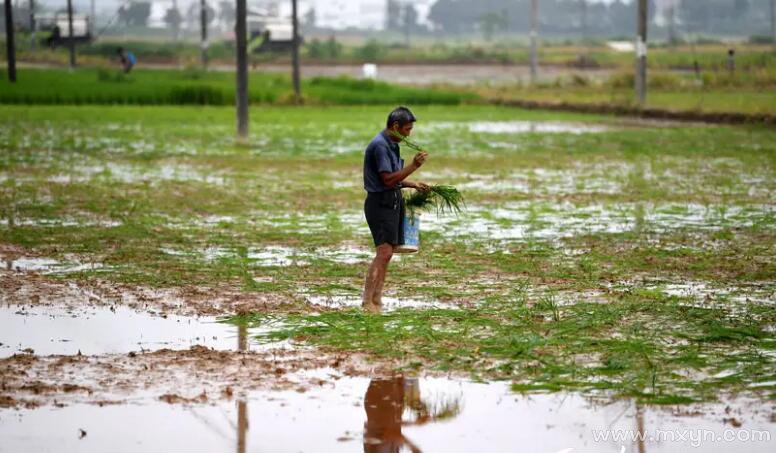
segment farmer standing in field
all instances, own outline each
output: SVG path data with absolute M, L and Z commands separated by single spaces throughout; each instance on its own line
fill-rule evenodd
M 388 266 L 396 246 L 402 244 L 402 222 L 404 215 L 404 202 L 401 193 L 401 188 L 412 188 L 424 192 L 431 188 L 426 184 L 407 181 L 406 178 L 422 166 L 428 155 L 426 151 L 417 152 L 409 166 L 405 167 L 400 155 L 399 143 L 402 137 L 410 136 L 416 118 L 407 107 L 398 107 L 389 114 L 385 128 L 367 146 L 364 157 L 364 188 L 367 194 L 364 206 L 364 211 L 376 248 L 376 255 L 369 268 L 366 278 L 362 304 L 365 310 L 379 311 L 384 283 Z

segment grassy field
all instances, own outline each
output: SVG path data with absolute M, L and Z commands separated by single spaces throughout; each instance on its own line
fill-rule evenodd
M 528 39 L 524 37 L 501 37 L 489 42 L 475 36 L 462 36 L 455 39 L 440 39 L 415 36 L 409 48 L 402 39 L 385 36 L 375 39 L 344 37 L 330 41 L 329 36 L 307 37 L 301 51 L 302 63 L 345 64 L 358 64 L 368 61 L 383 64 L 453 63 L 504 64 L 528 65 L 530 60 Z M 185 64 L 198 65 L 200 56 L 200 43 L 193 40 L 177 42 L 159 37 L 145 38 L 104 37 L 91 45 L 78 47 L 79 59 L 86 64 L 115 64 L 117 47 L 122 46 L 132 50 L 142 62 Z M 582 55 L 589 66 L 617 69 L 630 69 L 633 65 L 633 53 L 617 52 L 607 46 L 604 41 L 592 42 L 586 45 L 545 41 L 540 44 L 539 52 L 540 64 L 549 65 L 572 66 L 579 65 Z M 696 61 L 704 71 L 725 70 L 727 52 L 731 45 L 723 43 L 685 44 L 675 46 L 653 43 L 650 49 L 649 67 L 653 69 L 691 69 Z M 772 45 L 762 45 L 738 43 L 731 46 L 736 49 L 738 67 L 743 70 L 776 69 L 776 51 Z M 28 37 L 22 35 L 17 38 L 18 58 L 22 61 L 68 64 L 68 51 L 64 48 L 50 49 L 40 46 L 34 52 L 30 50 Z M 233 42 L 215 39 L 210 45 L 209 56 L 214 63 L 232 64 L 234 57 Z M 252 58 L 258 61 L 290 62 L 289 54 L 253 54 Z M 0 39 L 0 58 L 5 58 L 5 43 Z
M 648 91 L 645 107 L 676 111 L 720 113 L 776 114 L 776 89 L 761 90 L 752 88 L 725 88 L 721 89 L 653 89 Z M 522 100 L 552 103 L 560 103 L 635 106 L 636 102 L 633 89 L 597 87 L 550 87 L 534 88 L 520 86 L 516 87 L 485 87 L 475 90 L 484 97 L 503 100 Z
M 713 399 L 720 394 L 740 393 L 774 399 L 776 254 L 776 132 L 766 128 L 637 123 L 612 118 L 479 106 L 418 106 L 415 140 L 426 145 L 432 156 L 415 179 L 455 185 L 465 194 L 468 209 L 459 217 L 423 217 L 421 254 L 401 257 L 392 266 L 386 289 L 404 308 L 375 316 L 355 309 L 372 247 L 362 212 L 361 168 L 363 147 L 380 129 L 390 106 L 334 107 L 261 107 L 252 109 L 250 147 L 235 147 L 232 108 L 5 106 L 0 111 L 0 243 L 21 248 L 30 259 L 48 259 L 49 277 L 62 280 L 156 287 L 238 288 L 282 298 L 285 309 L 245 314 L 228 321 L 276 326 L 268 338 L 283 338 L 396 360 L 401 369 L 459 371 L 480 379 L 509 379 L 517 391 L 573 390 L 632 396 L 651 403 L 677 403 Z
M 62 69 L 23 69 L 19 71 L 17 83 L 10 83 L 4 75 L 0 82 L 0 103 L 21 104 L 164 104 L 180 105 L 191 104 L 214 105 L 233 105 L 235 96 L 235 73 L 205 71 L 195 68 L 184 70 L 136 70 L 127 75 L 117 70 L 82 68 L 72 73 Z M 304 81 L 302 87 L 306 102 L 321 104 L 382 104 L 388 102 L 399 103 L 412 102 L 416 104 L 456 104 L 477 98 L 474 94 L 440 90 L 430 90 L 393 85 L 373 80 L 357 80 L 342 78 L 312 78 Z M 252 73 L 249 79 L 249 98 L 251 103 L 292 103 L 294 94 L 288 75 Z
M 691 72 L 650 71 L 648 75 L 649 82 L 646 107 L 675 111 L 723 113 L 735 112 L 754 114 L 776 114 L 776 72 L 769 70 L 757 70 L 752 72 L 739 71 L 734 74 L 723 72 L 712 73 L 706 72 L 698 76 Z M 636 106 L 632 71 L 616 73 L 605 80 L 594 80 L 580 73 L 560 78 L 551 83 L 500 85 L 485 84 L 469 88 L 485 98 L 507 100 L 517 99 L 550 103 L 565 103 Z

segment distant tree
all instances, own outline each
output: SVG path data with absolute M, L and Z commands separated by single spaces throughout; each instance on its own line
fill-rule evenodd
M 496 33 L 506 30 L 508 23 L 508 17 L 505 10 L 501 12 L 489 12 L 480 16 L 479 23 L 480 29 L 486 41 L 491 41 Z
M 342 52 L 342 45 L 337 42 L 334 36 L 330 36 L 326 41 L 321 41 L 315 37 L 306 45 L 308 54 L 312 58 L 323 59 L 327 58 L 334 59 L 338 58 Z
M 385 26 L 386 30 L 399 30 L 401 23 L 401 17 L 402 9 L 401 5 L 398 0 L 387 0 L 386 5 L 386 13 Z
M 219 24 L 223 30 L 228 30 L 233 28 L 236 18 L 236 14 L 234 1 L 222 0 L 219 3 L 219 9 L 220 11 L 218 15 Z
M 736 17 L 741 17 L 747 13 L 751 5 L 749 0 L 735 0 L 734 5 L 734 13 Z
M 311 7 L 304 15 L 303 20 L 303 24 L 307 27 L 311 28 L 315 28 L 317 23 L 317 17 L 315 8 Z
M 140 1 L 131 1 L 126 11 L 127 25 L 142 27 L 146 27 L 151 11 L 151 6 L 150 2 Z
M 418 14 L 416 9 L 414 5 L 408 3 L 403 6 L 402 11 L 402 27 L 407 45 L 409 45 L 410 38 L 410 34 L 416 32 L 420 27 L 418 23 Z
M 343 50 L 343 45 L 338 42 L 337 41 L 334 35 L 330 35 L 325 44 L 325 48 L 327 53 L 330 58 L 338 58 L 342 54 Z
M 439 0 L 434 3 L 430 9 L 428 19 L 434 24 L 436 28 L 448 33 L 457 33 L 471 31 L 474 29 L 475 22 L 470 19 L 473 17 L 477 17 L 484 12 L 476 1 L 468 0 Z
M 122 5 L 118 10 L 117 13 L 118 17 L 118 21 L 124 25 L 125 27 L 129 27 L 130 23 L 130 19 L 126 5 Z
M 180 12 L 177 8 L 169 8 L 166 12 L 164 17 L 164 21 L 168 26 L 170 28 L 177 31 L 180 27 L 183 20 L 182 16 Z
M 206 1 L 205 5 L 206 17 L 206 21 L 208 25 L 208 26 L 212 26 L 213 22 L 215 22 L 217 18 L 217 14 L 216 10 L 212 7 Z
M 384 53 L 385 49 L 376 39 L 371 39 L 362 46 L 355 49 L 354 53 L 356 57 L 364 61 L 374 61 L 380 58 Z

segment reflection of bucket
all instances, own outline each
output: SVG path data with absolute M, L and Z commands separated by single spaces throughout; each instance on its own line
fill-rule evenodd
M 420 220 L 419 216 L 415 216 L 405 215 L 405 216 L 402 222 L 403 236 L 403 243 L 397 246 L 395 250 L 396 253 L 414 253 L 419 251 L 419 236 Z

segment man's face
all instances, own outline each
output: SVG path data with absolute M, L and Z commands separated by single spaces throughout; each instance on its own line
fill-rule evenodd
M 408 123 L 403 126 L 399 126 L 399 122 L 395 122 L 392 126 L 392 129 L 397 132 L 404 136 L 408 136 L 410 135 L 414 125 L 413 121 Z

